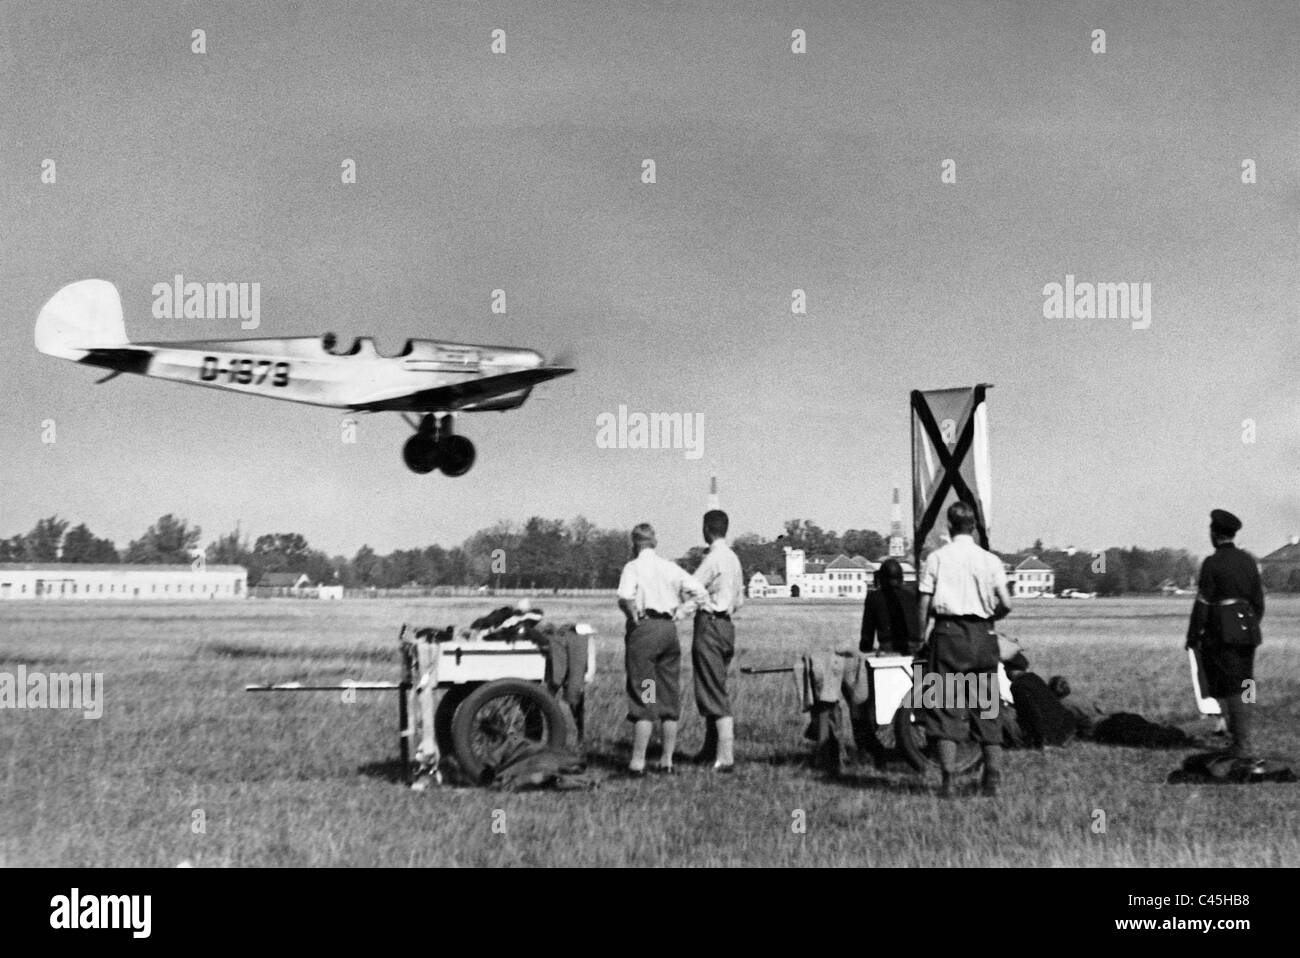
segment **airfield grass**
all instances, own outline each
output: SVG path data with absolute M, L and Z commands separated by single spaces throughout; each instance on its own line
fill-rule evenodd
M 1002 795 L 942 802 L 932 795 L 937 775 L 866 767 L 837 782 L 809 768 L 804 725 L 791 675 L 733 676 L 740 766 L 733 777 L 687 766 L 675 777 L 617 778 L 628 754 L 629 727 L 624 719 L 620 617 L 610 598 L 538 600 L 553 621 L 589 620 L 599 631 L 599 672 L 588 698 L 589 747 L 595 771 L 609 776 L 597 791 L 506 794 L 476 787 L 408 791 L 397 779 L 396 707 L 393 693 L 360 693 L 350 705 L 337 693 L 254 695 L 241 690 L 249 682 L 397 678 L 396 639 L 400 623 L 464 625 L 493 599 L 317 602 L 283 600 L 212 603 L 7 603 L 0 611 L 0 669 L 103 672 L 105 712 L 98 721 L 55 710 L 0 712 L 0 864 L 11 866 L 408 866 L 739 866 L 1300 866 L 1300 785 L 1196 786 L 1163 784 L 1189 751 L 1140 750 L 1076 743 L 1060 749 L 1007 752 Z M 1021 602 L 1007 624 L 1041 675 L 1061 674 L 1105 706 L 1207 732 L 1195 714 L 1182 638 L 1189 602 L 1155 599 Z M 738 619 L 738 665 L 786 665 L 804 651 L 854 645 L 859 614 L 856 603 L 754 601 Z M 1300 598 L 1272 597 L 1256 671 L 1260 687 L 1258 735 L 1269 754 L 1300 756 Z M 680 751 L 698 749 L 703 727 L 687 694 Z M 689 689 L 689 655 L 683 657 L 683 688 Z M 1106 831 L 1092 830 L 1101 810 Z

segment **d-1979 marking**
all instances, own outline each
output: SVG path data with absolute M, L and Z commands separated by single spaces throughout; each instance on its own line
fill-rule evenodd
M 266 382 L 268 375 L 272 375 L 271 384 L 277 388 L 289 385 L 290 364 L 284 361 L 274 362 L 269 360 L 231 359 L 228 367 L 222 368 L 219 356 L 204 356 L 200 372 L 200 381 L 211 382 L 225 375 L 227 383 L 260 385 Z

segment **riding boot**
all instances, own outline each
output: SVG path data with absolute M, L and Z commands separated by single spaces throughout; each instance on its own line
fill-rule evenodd
M 954 793 L 954 783 L 956 764 L 957 742 L 946 739 L 938 739 L 935 744 L 941 770 L 941 783 L 938 795 L 942 798 L 951 798 Z
M 585 746 L 585 693 L 571 708 L 571 710 L 577 735 L 577 744 L 580 750 Z
M 1250 712 L 1251 706 L 1241 700 L 1239 694 L 1226 698 L 1229 728 L 1232 740 L 1231 753 L 1235 758 L 1254 759 L 1251 725 L 1253 717 Z

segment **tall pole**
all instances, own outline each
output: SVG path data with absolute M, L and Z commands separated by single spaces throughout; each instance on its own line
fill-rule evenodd
M 916 508 L 916 504 L 919 500 L 917 484 L 917 464 L 916 460 L 917 452 L 917 418 L 915 412 L 915 404 L 919 396 L 919 391 L 913 391 L 911 395 L 912 402 L 909 411 L 912 457 L 913 511 L 913 560 L 914 570 L 918 583 L 921 567 L 922 537 L 918 534 Z

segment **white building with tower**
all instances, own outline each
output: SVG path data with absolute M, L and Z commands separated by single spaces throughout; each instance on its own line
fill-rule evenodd
M 862 600 L 874 586 L 874 577 L 885 557 L 872 560 L 860 555 L 808 556 L 804 549 L 784 548 L 785 574 L 754 572 L 749 579 L 748 593 L 751 598 L 846 598 Z M 905 582 L 915 583 L 916 579 L 915 567 L 905 558 L 910 543 L 904 535 L 899 488 L 894 486 L 887 556 L 899 562 L 903 569 Z M 711 503 L 716 501 L 716 477 L 712 485 Z
M 850 598 L 863 599 L 874 584 L 874 576 L 881 562 L 869 560 L 862 556 L 849 556 L 842 553 L 833 557 L 807 557 L 803 549 L 785 548 L 786 573 L 784 580 L 786 592 L 790 598 Z M 911 563 L 900 559 L 905 581 L 915 582 L 915 572 Z

